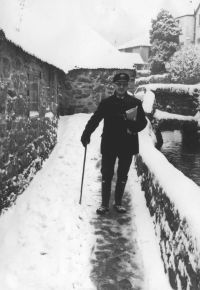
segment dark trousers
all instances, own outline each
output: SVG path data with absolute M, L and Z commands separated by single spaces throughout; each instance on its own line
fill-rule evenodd
M 113 179 L 115 164 L 118 157 L 117 177 L 117 180 L 115 194 L 115 203 L 117 204 L 121 204 L 121 201 L 128 176 L 128 174 L 132 160 L 132 154 L 122 154 L 112 153 L 110 154 L 102 154 L 102 163 L 101 167 L 102 179 L 102 205 L 107 206 L 108 206 L 110 198 L 111 185 L 112 177 Z

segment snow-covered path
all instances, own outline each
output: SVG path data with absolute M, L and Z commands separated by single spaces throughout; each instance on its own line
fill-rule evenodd
M 82 128 L 88 117 L 86 116 L 77 115 L 75 119 L 69 118 L 68 123 L 63 117 L 59 129 L 59 136 L 58 144 L 48 160 L 43 164 L 43 169 L 39 171 L 27 190 L 18 198 L 17 204 L 10 209 L 0 218 L 0 253 L 1 257 L 0 268 L 0 279 L 1 289 L 5 290 L 10 289 L 31 290 L 42 289 L 66 289 L 91 288 L 90 281 L 86 281 L 90 271 L 88 258 L 90 255 L 90 249 L 93 243 L 92 232 L 88 221 L 92 212 L 88 206 L 90 203 L 90 196 L 84 192 L 83 201 L 83 206 L 79 206 L 79 197 L 83 155 L 83 149 L 79 141 Z M 90 173 L 87 169 L 86 179 L 95 192 L 95 183 L 92 179 L 95 173 Z M 71 122 L 76 123 L 76 127 L 72 125 Z M 91 244 L 87 243 L 91 240 Z
M 101 127 L 93 134 L 91 143 L 88 150 L 87 156 L 82 205 L 79 205 L 80 186 L 84 151 L 80 141 L 80 135 L 89 117 L 87 114 L 78 114 L 62 117 L 59 122 L 58 142 L 49 159 L 44 162 L 43 167 L 37 174 L 27 189 L 17 200 L 16 204 L 7 210 L 0 218 L 0 289 L 5 290 L 92 290 L 96 289 L 90 278 L 92 270 L 91 258 L 97 239 L 93 222 L 96 217 L 96 208 L 100 202 L 99 162 L 100 156 L 98 148 L 101 131 Z M 137 182 L 133 167 L 130 174 L 135 176 L 127 186 L 130 192 L 134 186 L 137 190 L 133 206 L 137 215 L 134 223 L 135 242 L 139 245 L 138 249 L 141 262 L 144 266 L 144 274 L 145 290 L 170 289 L 166 280 L 153 234 L 152 224 L 148 220 L 148 215 L 144 201 L 141 202 L 141 191 Z M 145 233 L 136 227 L 143 227 L 142 222 L 145 222 Z M 151 253 L 148 255 L 149 249 Z

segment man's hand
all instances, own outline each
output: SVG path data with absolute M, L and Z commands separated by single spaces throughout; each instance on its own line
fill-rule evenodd
M 83 133 L 81 137 L 81 141 L 84 147 L 86 147 L 90 142 L 90 136 L 86 135 L 88 134 Z

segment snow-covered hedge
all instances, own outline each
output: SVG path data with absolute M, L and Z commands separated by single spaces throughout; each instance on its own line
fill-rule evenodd
M 200 289 L 200 262 L 199 258 L 200 252 L 200 230 L 199 226 L 200 214 L 200 188 L 192 181 L 168 162 L 164 155 L 154 148 L 153 144 L 145 130 L 140 135 L 140 154 L 136 158 L 136 168 L 141 181 L 142 188 L 145 194 L 147 205 L 154 222 L 155 230 L 159 243 L 162 258 L 165 270 L 169 277 L 170 283 L 173 289 Z
M 189 94 L 190 96 L 197 95 L 200 91 L 200 83 L 192 84 L 188 85 L 188 84 L 175 83 L 171 83 L 170 75 L 168 74 L 163 74 L 161 75 L 151 75 L 147 77 L 143 77 L 137 78 L 135 82 L 135 86 L 137 87 L 141 85 L 149 85 L 151 89 L 152 90 L 156 92 L 176 93 L 179 94 Z
M 200 54 L 199 47 L 194 45 L 190 45 L 192 46 L 185 46 L 176 52 L 174 54 L 170 60 L 167 66 L 167 71 L 169 72 L 171 79 L 172 82 L 190 84 L 194 84 L 199 82 L 200 80 Z
M 145 94 L 144 98 L 148 99 L 147 95 L 148 91 L 152 91 L 155 95 L 156 103 L 155 108 L 163 111 L 167 111 L 168 106 L 171 111 L 171 113 L 184 115 L 187 116 L 194 116 L 200 108 L 200 88 L 199 84 L 195 85 L 170 84 L 162 84 L 157 83 L 153 84 L 149 84 L 145 86 L 147 91 L 146 96 Z M 136 95 L 137 97 L 137 93 L 136 91 Z
M 137 74 L 138 78 L 141 77 L 146 77 L 150 76 L 151 72 L 151 71 L 147 69 L 143 69 L 141 70 L 137 70 Z
M 156 91 L 161 91 L 171 93 L 184 94 L 188 94 L 192 96 L 195 94 L 199 94 L 198 93 L 200 90 L 200 86 L 199 84 L 191 85 L 179 84 L 175 84 L 169 83 L 171 84 L 152 84 L 152 88 L 154 86 Z
M 152 75 L 144 77 L 140 77 L 136 79 L 135 84 L 137 86 L 145 84 L 154 83 L 169 83 L 170 81 L 170 79 L 169 74 L 160 74 L 158 75 Z
M 197 94 L 200 92 L 200 83 L 193 85 L 178 84 L 168 83 L 150 82 L 144 81 L 144 83 L 139 84 L 140 80 L 141 79 L 136 79 L 136 85 L 148 84 L 151 90 L 154 91 L 159 91 L 171 93 L 184 94 L 188 94 L 192 96 L 192 95 Z

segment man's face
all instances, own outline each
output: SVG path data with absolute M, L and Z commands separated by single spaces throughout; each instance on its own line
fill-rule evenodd
M 115 82 L 115 89 L 117 94 L 120 95 L 124 95 L 128 88 L 128 82 L 124 81 L 117 81 L 119 82 Z

